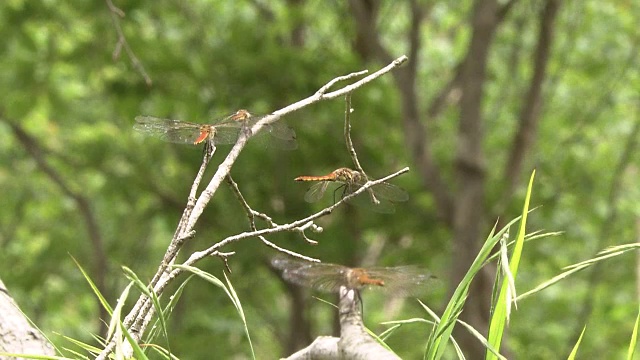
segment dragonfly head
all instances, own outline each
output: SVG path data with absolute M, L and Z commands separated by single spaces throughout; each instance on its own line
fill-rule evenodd
M 232 120 L 241 122 L 246 120 L 252 116 L 248 111 L 244 109 L 241 109 L 231 116 L 231 118 Z
M 361 177 L 360 173 L 358 171 L 352 170 L 348 168 L 340 168 L 334 171 L 337 180 L 343 182 L 347 183 L 351 183 L 359 181 Z
M 216 129 L 213 127 L 208 125 L 204 125 L 200 127 L 200 133 L 198 137 L 194 142 L 194 146 L 195 145 L 199 144 L 206 140 L 211 139 L 215 136 Z

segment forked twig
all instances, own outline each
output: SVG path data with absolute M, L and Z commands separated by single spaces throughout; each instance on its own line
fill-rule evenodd
M 353 110 L 351 107 L 351 93 L 345 94 L 345 119 L 344 130 L 345 144 L 354 164 L 355 170 L 359 172 L 364 178 L 367 183 L 370 179 L 362 167 L 357 156 L 357 153 L 353 144 L 351 137 L 351 114 Z M 369 188 L 368 193 L 371 199 L 374 204 L 379 204 L 380 202 L 375 195 L 373 191 Z
M 129 45 L 127 41 L 121 26 L 120 21 L 125 15 L 124 11 L 115 6 L 111 0 L 105 0 L 109 9 L 111 18 L 118 37 L 118 40 L 115 48 L 113 52 L 113 56 L 114 60 L 118 58 L 123 47 L 133 66 L 143 77 L 147 86 L 152 86 L 152 80 L 141 62 L 137 57 Z
M 210 157 L 206 153 L 190 193 L 188 202 L 176 231 L 159 268 L 148 286 L 160 297 L 166 286 L 182 272 L 178 269 L 167 270 L 174 262 L 185 240 L 193 236 L 196 223 L 222 182 L 227 176 L 248 139 L 258 133 L 265 125 L 275 122 L 283 116 L 320 101 L 332 99 L 348 94 L 394 69 L 407 61 L 407 56 L 401 56 L 385 67 L 353 83 L 331 92 L 326 92 L 338 82 L 364 75 L 366 72 L 362 71 L 334 78 L 312 95 L 262 118 L 248 131 L 241 132 L 237 142 L 219 166 L 209 183 L 199 196 L 195 196 Z M 264 239 L 264 235 L 285 231 L 302 233 L 306 241 L 313 242 L 304 235 L 305 230 L 321 231 L 321 228 L 314 224 L 314 220 L 331 212 L 346 201 L 375 185 L 409 171 L 405 168 L 393 174 L 375 181 L 370 181 L 349 196 L 315 214 L 285 225 L 278 225 L 271 221 L 270 228 L 257 230 L 254 225 L 251 231 L 228 237 L 205 250 L 193 253 L 183 264 L 190 265 L 207 256 L 225 256 L 218 249 L 230 243 L 252 237 L 259 237 L 266 245 L 283 252 L 289 252 Z M 155 311 L 149 298 L 141 294 L 132 310 L 123 321 L 135 341 L 139 342 Z M 122 43 L 126 50 L 130 51 L 118 23 L 117 12 L 112 12 L 112 16 Z M 96 359 L 106 359 L 115 346 L 115 342 L 110 342 L 102 351 Z M 252 216 L 271 220 L 268 216 L 253 211 L 247 206 Z M 135 65 L 137 60 L 131 51 L 130 56 Z M 310 261 L 317 260 L 296 254 Z M 140 67 L 144 76 L 144 69 Z
M 249 224 L 252 231 L 257 231 L 257 228 L 255 224 L 255 218 L 256 216 L 266 220 L 272 228 L 278 226 L 278 224 L 274 223 L 270 217 L 265 214 L 253 210 L 248 204 L 234 180 L 228 175 L 225 180 L 229 185 L 244 209 L 249 219 Z M 319 261 L 314 259 L 284 248 L 280 247 L 269 241 L 263 236 L 259 234 L 258 238 L 266 245 L 280 252 L 286 253 L 291 256 L 311 261 Z

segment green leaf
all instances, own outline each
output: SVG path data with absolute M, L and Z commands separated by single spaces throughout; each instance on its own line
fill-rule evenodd
M 522 212 L 520 225 L 514 248 L 509 266 L 505 267 L 508 260 L 506 254 L 506 245 L 504 248 L 505 255 L 503 261 L 505 274 L 497 301 L 495 305 L 490 323 L 488 340 L 489 346 L 488 348 L 492 350 L 486 354 L 486 359 L 491 360 L 497 358 L 496 353 L 499 351 L 504 331 L 508 318 L 512 301 L 515 297 L 515 287 L 514 283 L 517 276 L 517 272 L 521 257 L 524 243 L 526 228 L 526 223 L 529 209 L 529 205 L 535 174 L 533 170 L 529 183 Z
M 637 343 L 638 328 L 640 324 L 640 306 L 639 308 L 638 315 L 637 315 L 629 346 L 627 356 L 627 360 L 632 360 L 635 350 Z
M 171 351 L 167 327 L 167 320 L 166 318 L 159 300 L 153 289 L 149 289 L 145 283 L 141 281 L 137 275 L 132 270 L 125 266 L 122 267 L 122 268 L 128 278 L 131 279 L 136 286 L 142 293 L 151 298 L 153 304 L 157 314 L 158 314 L 158 319 L 161 325 L 162 330 L 167 344 L 167 348 L 170 353 Z
M 171 265 L 172 267 L 184 270 L 190 272 L 215 285 L 223 289 L 231 300 L 236 309 L 237 312 L 243 322 L 245 333 L 248 339 L 253 359 L 255 359 L 255 355 L 249 332 L 243 309 L 239 299 L 232 285 L 226 275 L 226 273 L 224 274 L 228 287 L 216 277 L 195 267 L 184 265 Z
M 586 329 L 586 326 L 585 326 L 582 331 L 577 341 L 568 357 L 568 360 L 574 360 L 575 358 L 580 344 Z

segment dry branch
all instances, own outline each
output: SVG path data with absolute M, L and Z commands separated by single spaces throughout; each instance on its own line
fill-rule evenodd
M 265 116 L 248 131 L 241 132 L 238 140 L 226 157 L 219 165 L 215 173 L 204 190 L 196 197 L 198 186 L 211 155 L 206 150 L 202 165 L 192 187 L 187 206 L 157 272 L 148 286 L 160 297 L 169 283 L 183 271 L 172 266 L 185 240 L 194 235 L 194 227 L 223 180 L 228 177 L 232 166 L 249 139 L 260 131 L 264 126 L 278 121 L 281 117 L 320 101 L 332 99 L 349 94 L 359 88 L 396 68 L 408 60 L 407 56 L 401 56 L 383 68 L 353 83 L 333 91 L 329 91 L 336 83 L 364 75 L 366 70 L 335 78 L 322 87 L 311 96 Z M 264 229 L 256 229 L 255 224 L 251 223 L 251 231 L 245 232 L 225 238 L 206 249 L 192 253 L 182 265 L 191 265 L 204 258 L 211 256 L 225 256 L 229 254 L 220 253 L 220 248 L 230 243 L 249 238 L 258 237 L 268 246 L 283 252 L 291 252 L 281 248 L 265 239 L 265 235 L 286 231 L 302 233 L 306 241 L 312 241 L 303 234 L 308 229 L 319 231 L 319 227 L 314 224 L 314 220 L 331 213 L 336 208 L 352 197 L 358 195 L 372 186 L 407 172 L 407 167 L 393 174 L 375 181 L 370 181 L 356 191 L 335 204 L 305 218 L 283 225 L 278 225 L 267 216 L 254 211 L 245 201 L 243 205 L 250 218 L 257 216 L 268 219 L 269 227 Z M 141 295 L 132 309 L 123 322 L 136 341 L 140 341 L 156 310 L 147 296 Z M 115 342 L 108 343 L 97 358 L 104 359 L 114 350 Z M 244 199 L 240 193 L 239 199 Z M 299 257 L 305 256 L 293 253 Z

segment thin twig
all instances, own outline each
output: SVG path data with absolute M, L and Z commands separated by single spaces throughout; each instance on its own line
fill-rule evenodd
M 225 180 L 229 185 L 234 193 L 241 204 L 247 215 L 249 220 L 249 224 L 252 231 L 257 231 L 257 228 L 255 224 L 255 219 L 256 215 L 265 218 L 269 219 L 269 223 L 271 227 L 279 226 L 273 222 L 270 217 L 264 214 L 258 212 L 254 210 L 250 207 L 241 192 L 237 184 L 229 174 Z M 312 258 L 307 257 L 303 255 L 280 247 L 269 241 L 263 236 L 258 236 L 259 239 L 266 245 L 276 250 L 287 254 L 295 257 L 307 260 Z
M 166 252 L 162 262 L 158 270 L 149 284 L 149 288 L 155 288 L 157 284 L 163 277 L 168 275 L 166 271 L 167 266 L 171 264 L 177 255 L 185 241 L 195 235 L 195 230 L 185 231 L 187 222 L 196 201 L 197 190 L 200 184 L 208 164 L 215 150 L 215 146 L 204 150 L 203 160 L 196 176 L 193 182 L 188 199 L 188 202 L 184 210 L 176 230 Z M 145 296 L 140 296 L 136 303 L 123 322 L 126 327 L 131 326 L 136 319 L 140 319 L 139 315 L 147 313 L 151 307 L 151 300 Z M 131 329 L 136 330 L 141 324 L 137 321 Z
M 236 197 L 241 204 L 247 215 L 249 219 L 250 228 L 253 230 L 256 230 L 255 219 L 257 217 L 263 220 L 269 224 L 269 226 L 277 226 L 277 224 L 267 215 L 254 210 L 249 206 L 246 200 L 242 194 L 237 184 L 228 174 L 225 180 L 228 184 Z
M 196 200 L 195 193 L 202 177 L 199 171 L 194 182 L 187 206 L 171 243 L 167 250 L 162 263 L 149 286 L 160 296 L 166 285 L 179 274 L 174 271 L 166 272 L 167 267 L 172 265 L 185 239 L 192 234 L 195 225 L 225 177 L 230 173 L 231 168 L 250 137 L 254 136 L 266 125 L 279 120 L 283 116 L 303 108 L 314 103 L 339 97 L 351 92 L 385 74 L 407 61 L 407 57 L 403 55 L 378 71 L 354 83 L 332 92 L 325 93 L 331 86 L 340 81 L 362 75 L 364 71 L 338 77 L 330 81 L 312 96 L 290 105 L 262 118 L 248 131 L 241 132 L 238 140 L 225 159 L 219 166 L 209 183 Z M 356 191 L 335 204 L 307 218 L 285 225 L 270 224 L 270 228 L 247 232 L 224 239 L 206 250 L 192 254 L 184 264 L 192 264 L 206 256 L 219 254 L 217 249 L 229 243 L 252 237 L 258 237 L 282 231 L 293 231 L 301 233 L 310 228 L 318 232 L 321 228 L 313 224 L 313 220 L 330 213 L 345 201 L 374 185 L 399 175 L 410 170 L 406 168 L 387 177 L 366 184 Z M 135 341 L 140 340 L 155 311 L 150 301 L 145 295 L 141 295 L 133 308 L 124 321 L 125 326 L 130 330 Z M 97 358 L 105 360 L 116 344 L 111 342 L 103 350 Z M 208 163 L 208 156 L 205 155 L 201 169 Z M 312 242 L 305 235 L 305 240 Z M 117 26 L 120 35 L 122 30 Z
M 198 252 L 194 252 L 184 264 L 189 265 L 202 258 L 207 256 L 216 251 L 223 246 L 246 238 L 254 237 L 286 231 L 300 231 L 301 226 L 309 226 L 308 223 L 332 212 L 339 206 L 371 187 L 396 177 L 409 171 L 408 166 L 396 172 L 377 180 L 366 182 L 363 186 L 334 204 L 318 212 L 307 217 L 288 224 L 281 225 L 271 228 L 242 233 L 228 237 L 217 243 L 205 250 Z
M 359 161 L 350 135 L 351 131 L 351 127 L 350 116 L 353 110 L 351 107 L 351 93 L 345 95 L 345 115 L 344 134 L 346 146 L 354 164 L 356 170 L 365 176 L 365 180 L 368 181 L 369 180 L 364 171 Z
M 337 77 L 332 80 L 319 89 L 316 93 L 321 95 L 326 93 L 326 91 L 338 82 L 348 80 L 357 77 L 361 76 L 368 73 L 368 70 L 361 70 L 363 71 L 356 72 L 346 75 Z
M 124 11 L 123 11 L 114 5 L 111 0 L 105 0 L 109 9 L 111 18 L 118 37 L 118 39 L 113 54 L 114 61 L 119 57 L 122 48 L 124 48 L 133 66 L 143 77 L 147 86 L 152 86 L 152 79 L 146 71 L 143 65 L 134 53 L 127 41 L 121 26 L 120 21 L 125 15 Z
M 356 169 L 364 179 L 366 183 L 370 180 L 368 176 L 362 167 L 357 156 L 357 153 L 353 144 L 351 137 L 351 124 L 350 120 L 353 109 L 351 107 L 351 93 L 345 94 L 345 118 L 344 131 L 345 143 L 348 151 L 351 157 L 353 162 Z M 368 192 L 371 199 L 374 204 L 379 204 L 380 202 L 375 195 L 371 189 L 369 189 Z
M 243 132 L 234 146 L 229 153 L 224 161 L 220 165 L 207 187 L 199 198 L 191 215 L 186 229 L 192 229 L 203 212 L 205 207 L 211 199 L 224 178 L 229 172 L 233 164 L 246 144 L 249 134 L 255 135 L 261 130 L 263 126 L 277 121 L 280 117 L 301 109 L 319 101 L 331 99 L 345 95 L 389 72 L 407 61 L 407 57 L 403 55 L 395 60 L 391 63 L 378 71 L 354 83 L 332 92 L 323 94 L 318 92 L 311 96 L 272 113 L 264 117 L 253 126 L 249 132 Z M 335 79 L 329 82 L 334 82 Z

